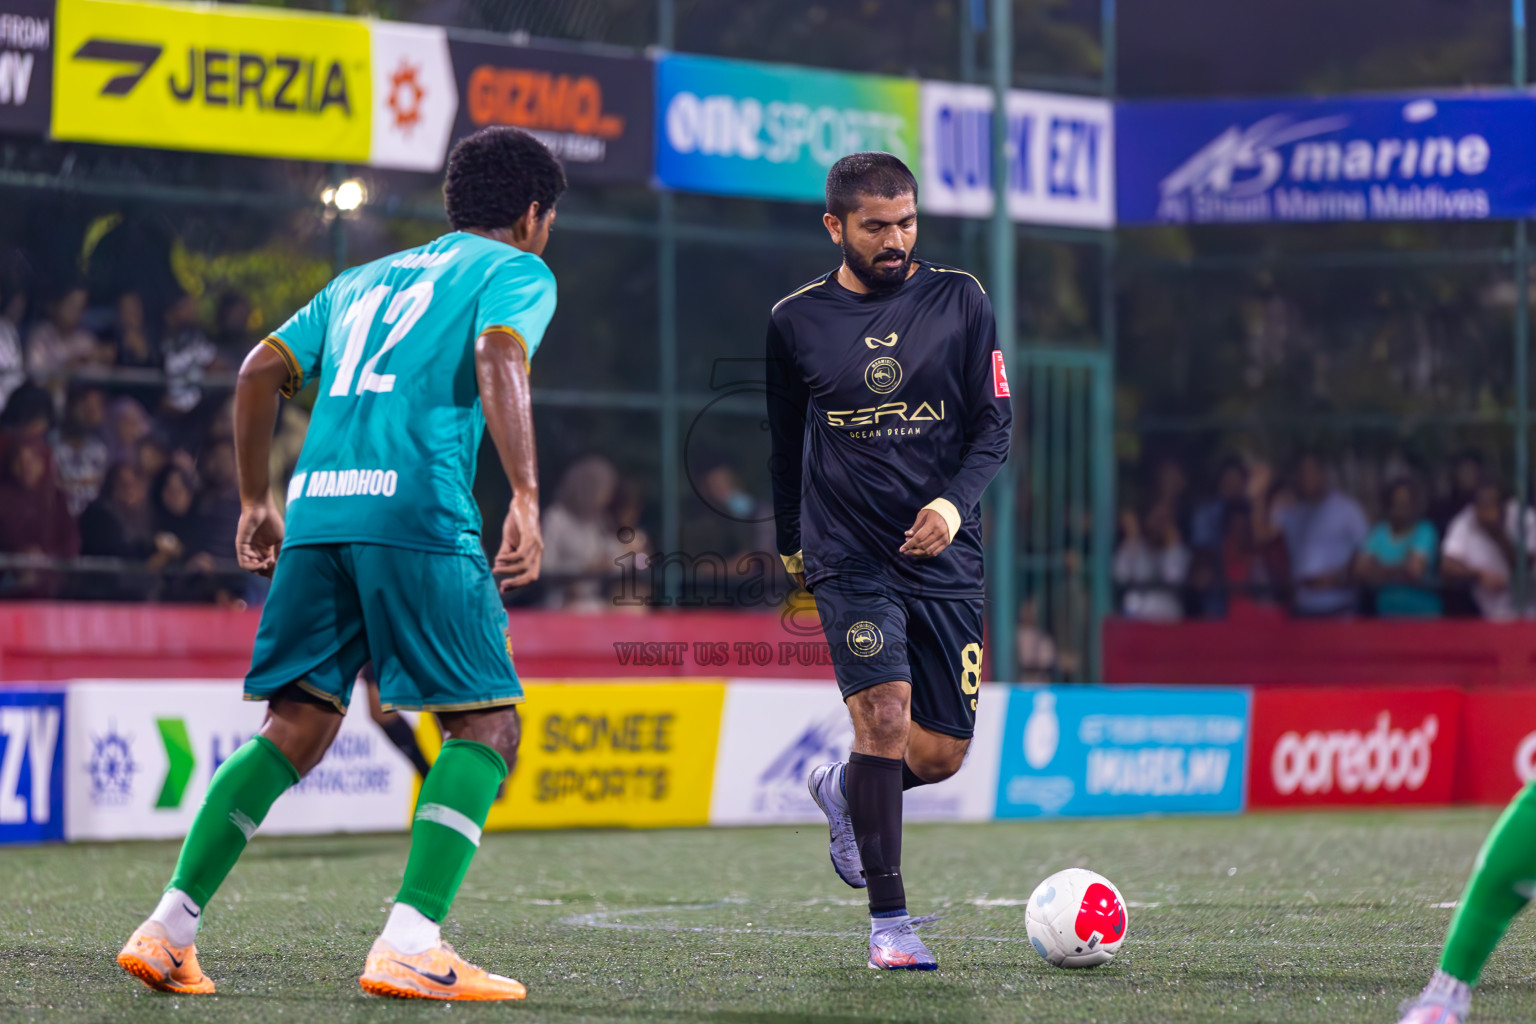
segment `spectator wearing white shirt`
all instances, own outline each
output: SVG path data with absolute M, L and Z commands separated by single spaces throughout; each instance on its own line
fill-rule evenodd
M 4 408 L 12 393 L 26 381 L 27 376 L 19 326 L 26 309 L 26 294 L 18 289 L 4 293 L 0 306 L 0 409 Z
M 1491 621 L 1510 621 L 1522 616 L 1512 590 L 1517 554 L 1516 535 L 1521 513 L 1516 502 L 1505 503 L 1502 490 L 1497 483 L 1486 479 L 1475 490 L 1472 503 L 1450 521 L 1442 548 L 1442 573 L 1447 580 L 1470 583 L 1474 600 L 1483 617 Z M 1523 513 L 1527 565 L 1536 545 L 1536 512 L 1527 507 Z M 1530 614 L 1529 599 L 1523 614 Z
M 1183 590 L 1191 565 L 1191 554 L 1179 532 L 1172 507 L 1167 502 L 1159 502 L 1149 509 L 1143 524 L 1133 512 L 1127 511 L 1122 518 L 1123 538 L 1113 558 L 1113 574 L 1116 584 L 1125 589 L 1121 609 L 1128 618 L 1166 622 L 1180 621 L 1184 615 Z
M 27 338 L 26 366 L 30 377 L 36 382 L 58 393 L 71 372 L 89 364 L 102 361 L 102 347 L 95 336 L 81 325 L 89 295 L 84 287 L 76 286 L 70 288 L 48 303 L 46 317 L 32 326 Z

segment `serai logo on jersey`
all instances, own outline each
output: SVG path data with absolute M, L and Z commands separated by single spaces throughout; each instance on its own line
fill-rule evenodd
M 871 657 L 879 652 L 883 647 L 883 634 L 876 625 L 868 621 L 860 621 L 853 624 L 847 632 L 847 645 L 854 654 L 860 657 Z
M 877 350 L 881 347 L 892 347 L 897 344 L 899 337 L 897 332 L 892 332 L 884 338 L 866 337 L 863 341 L 870 350 Z
M 887 402 L 878 406 L 849 410 L 827 410 L 828 426 L 880 426 L 882 420 L 888 419 L 900 424 L 923 422 L 937 422 L 945 419 L 945 404 L 942 400 L 936 405 L 924 400 L 914 408 L 907 402 Z
M 902 378 L 902 369 L 898 361 L 892 357 L 886 356 L 875 359 L 866 367 L 865 378 L 867 386 L 874 392 L 881 395 L 890 394 L 900 385 Z

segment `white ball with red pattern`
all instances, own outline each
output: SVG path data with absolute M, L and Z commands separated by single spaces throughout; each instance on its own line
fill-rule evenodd
M 1025 914 L 1026 929 L 1032 944 L 1041 957 L 1054 966 L 1068 968 L 1092 967 L 1112 960 L 1121 947 L 1127 934 L 1128 918 L 1125 902 L 1118 889 L 1104 877 L 1087 869 L 1071 868 L 1055 873 L 1040 884 L 1030 898 Z

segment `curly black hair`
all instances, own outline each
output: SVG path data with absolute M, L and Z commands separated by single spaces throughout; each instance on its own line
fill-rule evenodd
M 449 155 L 444 185 L 445 209 L 453 230 L 475 229 L 490 230 L 506 228 L 517 222 L 535 201 L 542 215 L 551 210 L 568 187 L 562 166 L 545 145 L 529 133 L 513 127 L 488 127 L 458 141 Z
M 890 200 L 910 193 L 916 201 L 918 193 L 917 180 L 907 165 L 896 156 L 883 152 L 859 152 L 842 157 L 830 168 L 826 181 L 825 192 L 827 212 L 842 221 L 861 206 L 860 196 L 873 196 Z

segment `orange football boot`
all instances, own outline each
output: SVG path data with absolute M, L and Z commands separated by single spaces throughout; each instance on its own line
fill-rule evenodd
M 526 998 L 526 988 L 518 981 L 488 972 L 462 959 L 448 943 L 440 941 L 437 946 L 421 954 L 408 955 L 398 952 L 381 938 L 377 939 L 370 950 L 360 984 L 364 991 L 377 996 L 464 1001 L 495 1001 Z
M 148 986 L 159 991 L 183 994 L 212 994 L 215 990 L 214 982 L 201 971 L 194 944 L 178 947 L 173 945 L 163 925 L 153 920 L 145 922 L 135 930 L 116 958 L 120 966 Z

